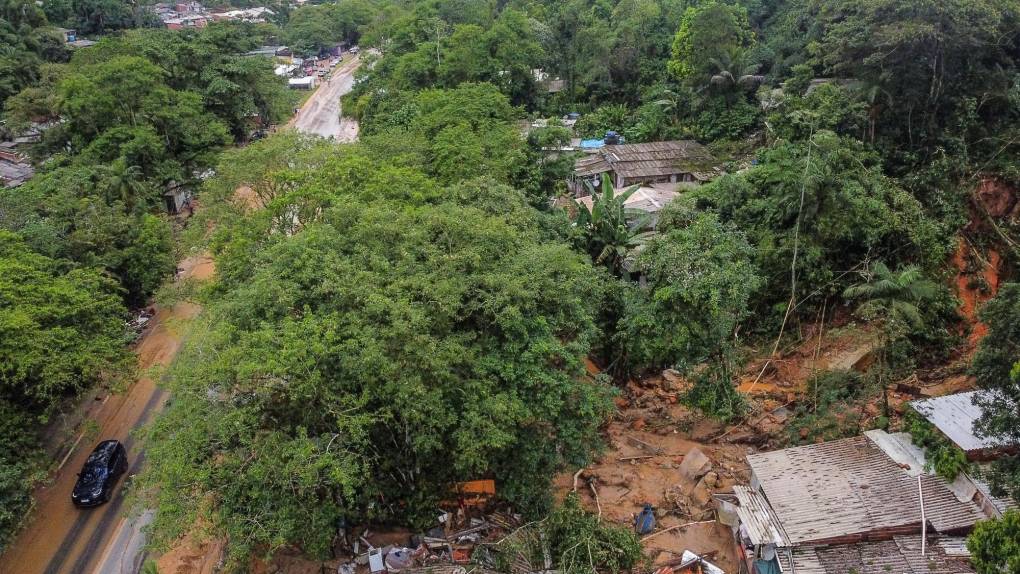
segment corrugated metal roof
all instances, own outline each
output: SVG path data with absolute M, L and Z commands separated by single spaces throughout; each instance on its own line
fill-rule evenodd
M 855 437 L 846 439 L 752 455 L 746 457 L 791 544 L 818 543 L 885 530 L 920 529 L 920 511 L 917 482 L 867 437 Z M 968 527 L 984 517 L 974 501 L 959 502 L 938 476 L 922 475 L 926 516 L 938 532 L 945 532 Z
M 807 547 L 796 548 L 793 552 L 793 569 L 784 564 L 784 571 L 800 574 L 971 574 L 975 572 L 965 557 L 947 552 L 946 547 L 954 549 L 958 539 L 954 538 L 945 540 L 945 547 L 942 539 L 929 539 L 925 555 L 921 556 L 921 541 L 919 536 L 900 536 L 889 540 L 840 545 Z
M 716 162 L 705 147 L 691 139 L 674 141 L 656 142 L 604 146 L 591 155 L 578 159 L 575 163 L 575 175 L 585 177 L 611 171 L 623 177 L 651 177 L 685 173 L 698 172 L 700 179 L 706 179 L 713 173 L 705 167 Z
M 973 403 L 974 397 L 982 391 L 967 392 L 920 400 L 911 401 L 910 405 L 934 425 L 953 442 L 963 450 L 967 452 L 971 452 L 999 446 L 994 440 L 977 436 L 974 431 L 974 424 L 982 415 L 981 408 Z
M 910 476 L 915 477 L 923 473 L 925 469 L 925 452 L 913 444 L 910 435 L 906 433 L 888 433 L 881 429 L 865 430 L 865 436 L 878 446 L 884 453 L 901 466 Z
M 1020 506 L 1011 496 L 1007 495 L 1003 497 L 999 497 L 992 495 L 992 491 L 991 487 L 987 482 L 976 476 L 969 476 L 971 481 L 980 492 L 989 500 L 1000 515 L 1009 510 L 1020 510 Z
M 921 556 L 921 541 L 919 536 L 907 537 L 896 537 L 890 540 L 840 545 L 800 548 L 794 551 L 792 571 L 801 574 L 968 574 L 976 572 L 965 558 L 948 555 L 935 539 L 929 540 L 925 555 Z
M 761 494 L 747 487 L 737 485 L 732 488 L 739 502 L 737 513 L 741 523 L 745 528 L 752 543 L 756 546 L 764 544 L 774 544 L 778 547 L 789 547 L 790 543 L 784 531 L 782 526 L 771 507 Z
M 966 546 L 966 537 L 940 537 L 937 542 L 938 545 L 946 556 L 954 557 L 970 557 L 970 552 Z

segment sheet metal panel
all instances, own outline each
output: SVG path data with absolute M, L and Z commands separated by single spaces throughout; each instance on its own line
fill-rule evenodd
M 995 448 L 1000 445 L 994 440 L 977 436 L 973 428 L 974 423 L 983 415 L 980 408 L 972 402 L 980 390 L 926 399 L 913 401 L 909 404 L 965 452 L 971 452 L 989 448 Z

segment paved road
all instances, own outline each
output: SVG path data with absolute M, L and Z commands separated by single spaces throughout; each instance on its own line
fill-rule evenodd
M 149 377 L 142 377 L 124 393 L 109 395 L 92 416 L 99 430 L 96 436 L 84 437 L 47 484 L 35 491 L 36 504 L 24 528 L 0 557 L 0 574 L 83 574 L 101 571 L 122 572 L 98 567 L 102 557 L 112 564 L 125 560 L 125 552 L 114 550 L 111 542 L 120 538 L 124 548 L 134 547 L 136 551 L 127 558 L 128 563 L 140 560 L 138 540 L 121 536 L 125 531 L 124 482 L 139 471 L 144 461 L 144 453 L 131 432 L 145 424 L 165 404 L 165 394 Z M 128 449 L 129 469 L 117 490 L 117 494 L 108 504 L 92 509 L 78 509 L 71 504 L 70 493 L 78 472 L 96 442 L 109 437 L 123 441 Z M 181 341 L 174 327 L 180 320 L 192 317 L 200 310 L 196 306 L 184 303 L 171 307 L 157 310 L 153 324 L 140 340 L 135 350 L 142 373 L 156 365 L 167 365 L 178 352 Z M 190 258 L 181 263 L 184 277 L 204 278 L 212 273 L 212 262 L 207 258 Z M 138 570 L 124 569 L 132 574 Z
M 354 72 L 360 64 L 360 55 L 350 56 L 335 69 L 330 80 L 320 86 L 299 111 L 291 124 L 300 131 L 327 137 L 332 137 L 338 141 L 347 142 L 356 140 L 358 135 L 358 125 L 356 121 L 346 118 L 340 119 L 340 97 L 352 90 L 354 79 Z

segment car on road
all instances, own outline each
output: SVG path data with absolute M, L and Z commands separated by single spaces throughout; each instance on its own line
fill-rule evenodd
M 113 490 L 120 476 L 126 472 L 128 467 L 126 451 L 121 442 L 117 440 L 105 440 L 98 444 L 89 456 L 82 468 L 71 494 L 73 504 L 80 507 L 94 507 L 109 501 L 112 496 Z

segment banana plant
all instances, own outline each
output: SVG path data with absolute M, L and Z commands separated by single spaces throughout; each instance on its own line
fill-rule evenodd
M 585 203 L 573 200 L 578 214 L 574 224 L 584 233 L 586 249 L 594 262 L 606 266 L 616 277 L 625 274 L 630 263 L 651 236 L 651 216 L 643 211 L 626 207 L 626 202 L 637 190 L 639 186 L 635 185 L 617 195 L 608 176 L 603 174 L 599 192 L 588 184 L 593 201 L 590 209 Z

